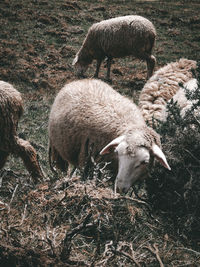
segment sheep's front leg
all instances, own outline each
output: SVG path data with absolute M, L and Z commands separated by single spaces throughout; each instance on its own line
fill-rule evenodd
M 113 58 L 109 57 L 107 59 L 107 72 L 106 79 L 107 81 L 111 81 L 110 78 L 110 71 L 111 67 L 112 59 Z
M 102 59 L 98 59 L 97 62 L 96 71 L 94 75 L 94 78 L 98 78 L 98 76 L 100 68 L 102 61 Z
M 152 55 L 150 56 L 146 59 L 147 67 L 147 81 L 153 74 L 153 73 L 155 66 L 156 62 L 156 58 Z

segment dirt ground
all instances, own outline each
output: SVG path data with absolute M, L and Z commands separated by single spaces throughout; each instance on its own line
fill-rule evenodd
M 137 185 L 127 196 L 113 195 L 113 183 L 101 180 L 94 175 L 93 179 L 84 181 L 78 173 L 70 179 L 68 174 L 53 174 L 49 168 L 47 153 L 48 139 L 47 130 L 49 111 L 56 94 L 62 87 L 66 83 L 76 79 L 72 63 L 74 56 L 80 47 L 90 25 L 101 20 L 121 15 L 136 14 L 149 18 L 154 24 L 157 30 L 157 36 L 154 54 L 157 59 L 156 69 L 168 63 L 183 57 L 195 60 L 199 60 L 200 50 L 200 1 L 145 1 L 117 0 L 111 1 L 103 0 L 99 1 L 31 0 L 0 0 L 0 79 L 11 83 L 21 92 L 24 100 L 24 114 L 20 122 L 18 132 L 21 138 L 28 139 L 37 151 L 40 163 L 45 175 L 44 180 L 36 186 L 19 158 L 11 156 L 5 166 L 0 172 L 0 266 L 122 266 L 200 266 L 200 258 L 199 241 L 195 242 L 182 234 L 166 218 L 164 213 L 155 212 L 150 204 L 144 187 Z M 138 95 L 146 80 L 146 63 L 130 58 L 114 60 L 111 73 L 113 88 L 132 99 L 137 103 Z M 91 78 L 95 70 L 95 62 L 89 68 L 86 74 Z M 104 77 L 106 69 L 103 65 L 100 72 L 100 78 Z

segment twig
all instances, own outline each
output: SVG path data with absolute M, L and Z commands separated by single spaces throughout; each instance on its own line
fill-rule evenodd
M 133 261 L 138 267 L 142 267 L 141 266 L 135 258 L 135 252 L 134 252 L 132 243 L 123 242 L 119 242 L 118 245 L 117 251 L 116 249 L 115 252 L 119 252 L 126 257 L 130 259 L 129 260 Z M 122 252 L 122 248 L 125 246 L 127 246 L 130 250 L 132 255 L 129 254 L 123 251 Z
M 200 122 L 199 121 L 196 117 L 195 115 L 194 118 L 198 125 L 200 126 Z
M 92 215 L 91 213 L 87 215 L 85 219 L 84 219 L 82 223 L 81 223 L 76 227 L 68 233 L 66 235 L 64 240 L 64 244 L 66 242 L 70 239 L 71 240 L 73 236 L 80 232 L 82 229 L 87 228 L 93 225 L 94 224 L 89 223 L 91 224 L 87 224 Z
M 1 170 L 0 173 L 0 177 L 1 175 L 0 180 L 0 188 L 2 186 L 2 182 L 4 177 L 5 177 L 7 173 L 6 174 L 5 170 Z
M 127 253 L 122 251 L 114 250 L 111 251 L 116 255 L 117 255 L 121 256 L 120 255 L 124 256 L 136 264 L 136 266 L 141 267 L 141 266 L 136 260 L 136 259 Z
M 137 198 L 134 198 L 126 196 L 121 196 L 117 197 L 117 195 L 115 199 L 114 197 L 114 200 L 125 199 L 125 200 L 129 200 L 142 204 L 147 205 L 145 206 L 149 207 L 148 203 L 144 201 L 136 199 Z
M 26 215 L 26 212 L 27 204 L 25 204 L 24 210 L 21 221 L 19 225 L 20 227 L 23 223 Z
M 131 243 L 130 248 L 132 253 L 132 257 L 136 265 L 139 267 L 141 266 L 137 261 L 135 258 L 135 251 L 133 250 L 133 246 Z
M 17 189 L 19 185 L 20 184 L 17 184 L 13 192 L 9 205 L 8 213 L 10 213 L 10 207 L 16 193 Z
M 48 245 L 50 246 L 51 250 L 53 256 L 56 257 L 56 253 L 54 249 L 55 246 L 54 245 L 52 241 L 49 237 L 48 228 L 46 230 L 46 237 Z
M 74 236 L 84 229 L 88 228 L 94 225 L 92 223 L 88 223 L 92 215 L 92 213 L 89 213 L 84 219 L 82 223 L 81 223 L 76 227 L 66 234 L 66 235 L 63 241 L 63 248 L 60 255 L 61 260 L 64 261 L 69 260 L 69 258 L 71 250 L 71 241 Z
M 102 261 L 98 263 L 102 265 L 99 266 L 106 266 L 109 264 L 107 264 L 109 260 L 113 260 L 111 259 L 115 258 L 115 254 L 113 252 L 114 249 L 111 249 L 110 246 L 114 247 L 113 246 L 113 242 L 112 239 L 109 243 L 105 244 L 105 249 L 103 253 L 103 256 L 106 258 Z
M 189 150 L 185 149 L 183 150 L 185 151 L 193 157 L 193 159 L 195 159 L 199 164 L 200 162 L 200 160 L 193 155 Z
M 187 250 L 185 251 L 191 252 L 197 255 L 198 256 L 200 256 L 200 252 L 196 251 L 192 249 L 181 247 L 177 247 L 179 248 L 174 248 L 176 249 Z
M 153 249 L 150 245 L 148 246 L 143 247 L 147 249 L 151 252 L 151 253 L 155 255 L 160 265 L 160 267 L 164 267 L 164 265 L 160 257 L 158 248 L 156 244 L 153 244 L 153 248 L 154 247 Z

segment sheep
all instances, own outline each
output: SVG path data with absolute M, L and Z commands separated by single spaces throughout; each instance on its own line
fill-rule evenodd
M 92 25 L 89 29 L 86 37 L 80 49 L 76 55 L 73 61 L 72 65 L 75 65 L 79 77 L 83 76 L 89 65 L 95 59 L 97 60 L 97 64 L 96 71 L 94 75 L 95 78 L 99 78 L 98 77 L 100 66 L 104 58 L 107 57 L 107 71 L 106 80 L 110 80 L 110 73 L 111 63 L 113 58 L 119 58 L 129 56 L 133 56 L 138 59 L 146 60 L 147 66 L 147 79 L 152 76 L 156 61 L 156 58 L 152 54 L 152 50 L 154 46 L 156 35 L 156 31 L 154 25 L 147 19 L 141 16 L 133 15 L 128 15 L 130 16 L 125 16 L 113 18 L 99 22 Z
M 192 78 L 194 79 L 191 79 L 182 86 L 184 87 L 180 87 L 176 94 L 174 95 L 172 99 L 173 99 L 173 103 L 177 103 L 180 109 L 180 114 L 183 119 L 185 115 L 188 110 L 191 109 L 192 105 L 198 101 L 196 100 L 191 100 L 187 99 L 185 92 L 185 89 L 191 92 L 195 91 L 198 87 L 198 82 L 196 78 Z M 163 120 L 166 120 L 167 116 L 167 112 L 166 111 L 166 115 Z
M 8 82 L 0 81 L 0 169 L 3 168 L 10 153 L 21 157 L 27 169 L 33 178 L 34 182 L 38 182 L 38 179 L 44 177 L 41 170 L 37 159 L 37 155 L 35 150 L 29 142 L 22 139 L 18 137 L 17 133 L 17 129 L 19 120 L 23 113 L 23 102 L 22 97 L 19 91 L 18 91 L 10 84 Z
M 180 106 L 183 106 L 184 101 L 183 97 L 178 97 L 179 93 L 175 98 L 176 93 L 180 90 L 180 83 L 184 84 L 188 82 L 192 77 L 192 69 L 196 69 L 197 65 L 196 61 L 183 58 L 175 62 L 172 62 L 168 64 L 156 71 L 152 77 L 147 81 L 142 90 L 139 96 L 139 106 L 146 122 L 152 127 L 153 122 L 153 118 L 157 120 L 164 121 L 166 118 L 166 106 L 168 101 L 175 97 L 174 100 L 179 99 Z
M 117 192 L 127 192 L 136 180 L 142 180 L 148 176 L 148 170 L 152 165 L 154 157 L 159 160 L 162 165 L 168 169 L 170 169 L 165 156 L 161 149 L 160 138 L 158 134 L 151 128 L 147 126 L 138 107 L 130 100 L 126 97 L 121 95 L 104 82 L 97 79 L 84 79 L 77 80 L 65 85 L 59 92 L 56 97 L 50 111 L 48 128 L 49 144 L 49 155 L 50 165 L 54 162 L 58 168 L 62 170 L 65 165 L 66 169 L 69 163 L 75 166 L 83 167 L 85 163 L 91 147 L 93 148 L 91 154 L 96 162 L 111 162 L 110 168 L 114 168 L 117 175 L 116 179 L 115 186 Z M 118 166 L 118 173 L 116 167 L 116 166 Z

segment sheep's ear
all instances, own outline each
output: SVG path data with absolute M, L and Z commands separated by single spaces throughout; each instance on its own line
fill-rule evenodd
M 72 65 L 75 65 L 78 61 L 78 55 L 76 55 L 72 63 Z
M 151 149 L 152 153 L 155 157 L 161 164 L 162 165 L 169 170 L 171 170 L 170 166 L 168 164 L 165 156 L 161 149 L 160 149 L 158 145 L 154 144 L 153 145 Z
M 103 155 L 111 153 L 125 138 L 124 134 L 123 136 L 120 136 L 116 138 L 107 145 L 101 150 L 100 155 Z

